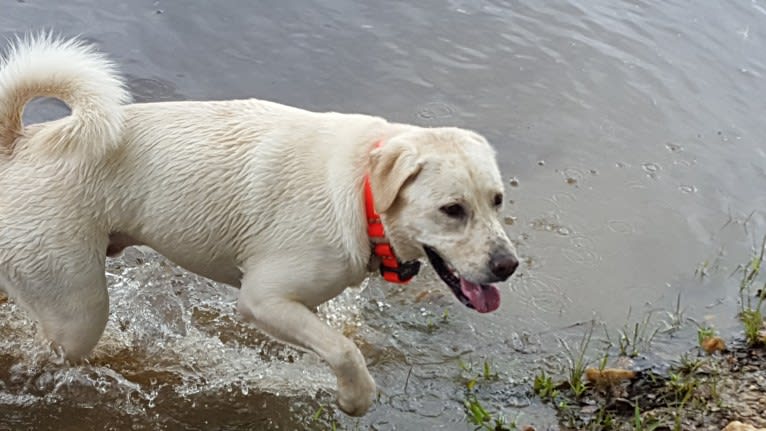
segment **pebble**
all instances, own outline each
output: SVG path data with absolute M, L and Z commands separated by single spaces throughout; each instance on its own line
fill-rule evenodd
M 713 336 L 704 339 L 700 345 L 707 354 L 712 354 L 718 352 L 723 352 L 726 348 L 726 343 L 721 337 Z
M 766 429 L 762 428 L 756 428 L 755 426 L 738 421 L 734 421 L 729 423 L 726 427 L 721 430 L 724 431 L 766 431 Z
M 585 369 L 586 378 L 593 383 L 599 385 L 608 385 L 617 384 L 623 381 L 630 380 L 636 377 L 636 373 L 630 370 L 618 368 L 606 368 L 602 369 L 590 367 Z

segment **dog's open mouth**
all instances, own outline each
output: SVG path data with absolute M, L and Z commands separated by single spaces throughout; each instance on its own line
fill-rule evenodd
M 495 310 L 499 307 L 500 301 L 500 294 L 498 288 L 492 285 L 479 284 L 467 280 L 460 276 L 432 247 L 424 246 L 425 252 L 431 264 L 439 276 L 450 288 L 461 303 L 482 313 L 490 312 Z

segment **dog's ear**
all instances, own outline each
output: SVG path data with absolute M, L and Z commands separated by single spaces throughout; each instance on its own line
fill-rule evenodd
M 409 181 L 415 178 L 422 168 L 423 164 L 415 147 L 411 142 L 399 140 L 386 143 L 370 152 L 370 183 L 373 194 L 374 204 L 377 212 L 384 213 L 392 206 L 403 186 Z

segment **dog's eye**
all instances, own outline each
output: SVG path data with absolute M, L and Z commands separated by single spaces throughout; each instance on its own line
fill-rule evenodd
M 447 205 L 440 208 L 441 212 L 442 212 L 451 218 L 465 218 L 466 214 L 465 208 L 459 204 L 450 204 L 452 205 Z
M 503 197 L 503 195 L 499 193 L 494 196 L 493 206 L 498 207 L 502 205 Z

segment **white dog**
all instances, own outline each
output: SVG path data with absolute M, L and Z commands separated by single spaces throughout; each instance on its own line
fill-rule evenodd
M 131 245 L 147 244 L 181 266 L 217 281 L 241 288 L 237 308 L 265 332 L 285 342 L 316 352 L 330 365 L 337 377 L 339 407 L 350 415 L 363 415 L 372 404 L 377 388 L 355 343 L 325 325 L 311 310 L 379 269 L 388 281 L 405 281 L 418 271 L 417 259 L 427 257 L 439 275 L 462 303 L 483 313 L 499 307 L 499 290 L 488 283 L 506 280 L 518 265 L 515 252 L 497 217 L 503 201 L 503 185 L 492 147 L 479 134 L 456 128 L 425 128 L 393 123 L 371 116 L 310 112 L 270 102 L 255 100 L 129 104 L 129 95 L 111 63 L 89 46 L 75 40 L 66 41 L 43 35 L 19 40 L 8 51 L 0 67 L 0 287 L 37 317 L 44 335 L 72 360 L 88 355 L 99 339 L 109 316 L 104 259 Z M 60 99 L 69 105 L 72 115 L 47 123 L 24 126 L 21 119 L 26 102 L 43 95 Z

